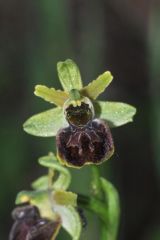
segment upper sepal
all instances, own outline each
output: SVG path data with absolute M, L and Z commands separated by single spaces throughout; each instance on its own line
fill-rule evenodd
M 72 91 L 70 90 L 75 89 L 80 90 L 82 87 L 82 82 L 80 72 L 78 67 L 75 62 L 70 59 L 65 60 L 67 61 L 58 62 L 57 65 L 57 69 L 59 78 L 63 88 L 66 92 Z

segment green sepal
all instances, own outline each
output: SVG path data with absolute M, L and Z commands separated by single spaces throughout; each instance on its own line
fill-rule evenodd
M 70 90 L 75 89 L 80 90 L 82 87 L 82 82 L 81 77 L 78 66 L 77 66 L 75 62 L 70 59 L 65 60 L 67 61 L 59 62 L 57 64 L 57 69 L 59 78 L 63 88 L 66 92 L 72 91 Z
M 133 116 L 134 116 L 136 112 L 136 108 L 128 104 L 119 102 L 111 102 L 96 101 L 94 104 L 96 118 L 99 118 L 107 121 L 108 125 L 111 127 L 118 127 L 125 124 L 133 121 Z
M 106 236 L 102 239 L 111 240 L 116 240 L 119 225 L 117 224 L 119 223 L 120 209 L 119 197 L 118 193 L 116 189 L 110 182 L 103 178 L 99 178 L 101 179 L 102 187 L 102 189 L 104 193 L 106 205 L 107 213 L 106 211 L 107 217 L 107 225 L 104 226 L 105 230 L 105 234 Z
M 68 124 L 64 116 L 62 108 L 58 107 L 51 109 L 40 113 L 32 116 L 23 124 L 24 131 L 25 131 L 30 134 L 36 136 L 45 137 L 49 137 L 56 136 L 57 133 L 59 129 L 64 127 L 68 126 Z
M 56 157 L 53 153 L 49 155 L 39 158 L 39 164 L 43 166 L 53 170 L 53 171 L 57 171 L 59 174 L 57 179 L 53 183 L 52 187 L 56 190 L 66 190 L 69 186 L 71 182 L 71 175 L 68 169 L 62 166 L 57 159 Z M 44 180 L 45 182 L 45 179 Z
M 67 231 L 72 238 L 72 240 L 79 240 L 82 228 L 82 225 L 81 220 L 79 214 L 76 209 L 72 206 L 68 206 L 56 205 L 54 208 L 57 213 L 61 216 L 62 223 L 62 227 Z
M 34 94 L 39 97 L 40 97 L 46 101 L 54 104 L 58 106 L 63 107 L 64 102 L 69 98 L 69 94 L 65 92 L 60 90 L 56 90 L 53 88 L 49 88 L 43 85 L 36 85 L 35 88 Z
M 80 93 L 84 96 L 89 97 L 91 99 L 96 99 L 108 86 L 111 82 L 113 78 L 113 77 L 109 71 L 107 71 L 105 72 L 99 76 L 96 80 L 94 80 L 85 87 L 82 89 L 81 89 Z

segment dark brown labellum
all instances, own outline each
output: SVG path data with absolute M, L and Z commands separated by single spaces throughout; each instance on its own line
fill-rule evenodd
M 18 207 L 13 210 L 12 215 L 12 216 L 15 221 L 13 225 L 9 236 L 9 240 L 47 240 L 56 239 L 54 238 L 53 238 L 60 226 L 60 221 L 54 222 L 47 219 L 45 219 L 41 218 L 39 212 L 38 208 L 34 206 L 27 205 L 23 207 Z
M 86 164 L 94 163 L 95 164 L 99 164 L 104 161 L 111 157 L 114 151 L 114 146 L 111 133 L 109 128 L 105 122 L 99 119 L 95 119 L 88 124 L 81 128 L 74 127 L 70 125 L 68 128 L 60 129 L 56 137 L 57 146 L 59 159 L 65 164 L 69 166 L 81 167 Z

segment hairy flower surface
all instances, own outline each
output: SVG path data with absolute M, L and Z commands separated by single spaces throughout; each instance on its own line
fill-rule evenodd
M 95 119 L 88 124 L 83 127 L 79 128 L 74 128 L 71 126 L 61 129 L 58 133 L 56 139 L 58 152 L 58 156 L 61 161 L 65 161 L 65 164 L 71 165 L 79 167 L 83 166 L 85 164 L 91 164 L 89 163 L 99 164 L 105 160 L 111 157 L 114 151 L 114 147 L 112 138 L 110 130 L 106 123 L 103 120 Z

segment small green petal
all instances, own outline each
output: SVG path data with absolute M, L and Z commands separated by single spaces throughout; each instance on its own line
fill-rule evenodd
M 72 240 L 79 240 L 82 228 L 82 225 L 81 220 L 79 214 L 75 208 L 71 206 L 69 206 L 55 205 L 54 210 L 55 208 L 55 212 L 57 212 L 61 217 L 62 223 L 62 227 L 69 233 L 72 238 Z
M 39 97 L 43 98 L 46 101 L 54 104 L 58 106 L 63 107 L 64 102 L 69 98 L 69 94 L 68 94 L 65 92 L 60 90 L 56 90 L 53 88 L 49 88 L 43 85 L 36 85 L 35 88 L 34 94 Z
M 107 71 L 105 72 L 99 76 L 96 80 L 94 80 L 85 87 L 80 91 L 83 96 L 86 96 L 90 98 L 91 99 L 96 99 L 108 86 L 111 82 L 113 78 L 113 77 L 109 71 Z
M 68 126 L 68 124 L 64 116 L 62 108 L 58 107 L 51 109 L 41 113 L 34 115 L 26 121 L 23 125 L 24 130 L 28 133 L 35 136 L 45 137 L 49 137 L 56 136 L 57 133 L 59 129 L 64 127 Z
M 58 62 L 57 65 L 57 69 L 59 78 L 63 88 L 67 92 L 72 91 L 70 90 L 75 89 L 80 90 L 82 87 L 82 82 L 81 77 L 78 66 L 75 63 L 75 62 L 70 59 L 65 60 L 67 61 L 62 62 Z
M 75 207 L 77 206 L 77 194 L 71 192 L 61 191 L 63 190 L 58 190 L 54 192 L 54 197 L 53 195 L 54 200 L 56 203 L 56 204 L 60 205 L 64 205 L 68 206 L 69 205 Z
M 107 209 L 106 215 L 107 214 L 108 223 L 106 226 L 106 239 L 109 240 L 115 240 L 117 236 L 118 227 L 120 211 L 120 206 L 118 193 L 116 189 L 110 182 L 103 178 L 99 178 L 101 179 L 102 188 L 105 196 L 105 200 L 107 205 L 106 209 Z
M 117 127 L 133 121 L 133 116 L 134 116 L 136 112 L 136 108 L 128 104 L 119 102 L 109 102 L 97 101 L 94 103 L 95 113 L 96 117 L 107 121 L 108 125 L 111 127 Z

